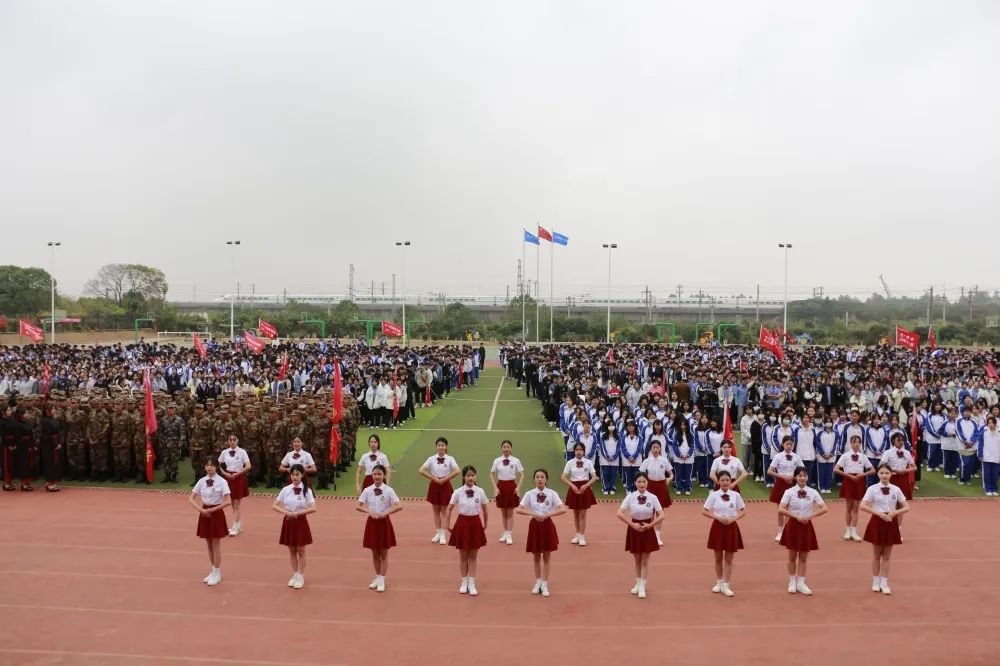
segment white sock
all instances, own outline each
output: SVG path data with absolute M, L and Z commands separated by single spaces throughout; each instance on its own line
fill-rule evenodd
M 803 576 L 801 576 L 797 578 L 797 583 L 803 584 L 804 586 L 805 582 L 805 577 Z
M 725 579 L 721 578 L 720 578 L 716 580 L 718 581 L 717 582 L 720 586 L 725 583 Z
M 793 575 L 791 576 L 789 576 L 789 583 L 793 585 L 797 583 L 797 577 Z
M 886 577 L 880 577 L 880 585 L 883 586 L 887 586 L 888 584 L 888 578 Z
M 471 579 L 467 576 L 462 577 L 462 583 L 466 583 Z
M 467 579 L 469 584 L 473 584 L 473 586 L 475 582 L 475 578 L 473 577 L 468 577 Z
M 877 576 L 873 576 L 873 585 L 881 585 L 881 577 Z

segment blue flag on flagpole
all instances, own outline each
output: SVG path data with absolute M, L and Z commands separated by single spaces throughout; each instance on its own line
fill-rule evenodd
M 565 246 L 568 245 L 568 236 L 566 236 L 557 232 L 552 232 L 552 241 L 553 243 Z
M 529 243 L 537 245 L 541 245 L 539 239 L 536 235 L 532 234 L 526 230 L 524 230 L 524 235 L 523 242 Z

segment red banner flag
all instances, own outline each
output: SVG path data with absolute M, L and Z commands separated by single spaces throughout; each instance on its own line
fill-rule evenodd
M 994 379 L 998 379 L 998 374 L 996 369 L 991 360 L 985 366 L 985 370 L 988 378 Z
M 544 228 L 538 225 L 538 238 L 547 241 L 552 242 L 553 238 L 550 232 Z
M 393 413 L 393 417 L 394 421 L 398 418 L 399 408 L 399 401 L 397 391 L 396 393 L 397 381 L 395 375 L 393 375 L 392 382 L 393 401 L 392 405 Z
M 779 361 L 782 361 L 784 357 L 784 351 L 779 338 L 772 332 L 762 325 L 760 330 L 759 339 L 759 346 L 772 352 Z
M 22 319 L 23 320 L 19 320 L 19 333 L 21 336 L 25 336 L 29 338 L 35 343 L 41 343 L 44 339 L 44 333 L 42 329 Z
M 457 389 L 461 390 L 463 386 L 463 374 L 464 360 L 460 358 L 456 363 L 457 381 Z
M 381 321 L 382 331 L 382 335 L 389 337 L 403 337 L 403 332 L 402 327 L 392 322 L 386 321 Z
M 266 343 L 261 340 L 248 331 L 244 331 L 244 340 L 249 350 L 256 354 L 262 353 L 265 349 Z
M 915 332 L 905 329 L 897 325 L 896 328 L 896 345 L 906 347 L 916 352 L 919 345 L 919 334 Z
M 727 401 L 724 406 L 724 418 L 723 437 L 723 441 L 733 442 L 733 426 L 729 411 L 729 402 Z
M 153 400 L 149 368 L 144 371 L 144 382 L 145 402 L 144 409 L 146 440 L 145 466 L 146 478 L 149 483 L 153 482 L 154 470 L 155 454 L 152 443 L 151 436 L 156 432 L 158 427 Z
M 260 334 L 267 338 L 274 339 L 278 337 L 276 327 L 270 323 L 262 319 L 258 319 L 258 330 Z
M 202 360 L 207 357 L 207 353 L 204 346 L 202 342 L 196 333 L 192 332 L 192 339 L 193 345 Z
M 343 418 L 343 389 L 340 363 L 339 358 L 334 357 L 334 366 L 333 389 L 331 416 L 332 423 L 330 441 L 330 463 L 335 465 L 339 463 L 339 457 L 340 453 L 339 448 L 341 437 L 339 430 L 339 425 Z
M 928 340 L 929 346 L 932 351 L 937 348 L 936 341 L 936 336 L 934 332 L 933 326 L 929 326 L 928 335 Z
M 279 373 L 278 377 L 279 381 L 283 381 L 287 376 L 289 364 L 287 352 L 282 356 L 282 361 L 279 369 Z
M 608 351 L 606 359 L 609 364 L 613 364 L 615 363 L 615 359 L 614 350 L 612 346 Z
M 49 391 L 50 381 L 50 366 L 47 360 L 44 366 L 44 372 L 42 386 L 42 392 L 43 396 L 47 396 Z
M 7 325 L 7 320 L 6 316 L 2 315 L 0 315 L 0 332 L 5 332 Z

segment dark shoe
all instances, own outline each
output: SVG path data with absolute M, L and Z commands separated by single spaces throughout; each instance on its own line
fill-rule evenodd
M 4 484 L 2 487 L 3 491 L 10 492 L 12 492 L 16 490 L 15 486 Z
M 34 490 L 33 486 L 29 485 L 25 485 L 23 484 L 20 486 L 20 490 L 26 492 L 30 492 Z
M 170 479 L 170 475 L 166 473 L 160 483 L 162 484 L 166 484 L 171 482 Z

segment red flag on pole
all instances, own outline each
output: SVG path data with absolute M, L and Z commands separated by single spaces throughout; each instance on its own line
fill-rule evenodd
M 278 337 L 276 327 L 270 323 L 262 319 L 258 319 L 258 330 L 260 334 L 267 338 L 274 339 Z
M 28 337 L 35 343 L 41 343 L 44 339 L 44 334 L 42 329 L 22 319 L 23 320 L 19 320 L 19 334 Z
M 339 430 L 339 426 L 343 417 L 343 391 L 340 364 L 339 358 L 334 357 L 334 371 L 332 404 L 331 417 L 332 423 L 330 439 L 330 463 L 335 465 L 339 463 L 339 457 L 340 453 L 339 448 L 341 437 Z
M 607 357 L 606 359 L 609 364 L 613 364 L 615 363 L 615 359 L 614 350 L 612 346 L 608 351 Z
M 772 352 L 779 361 L 782 361 L 784 357 L 784 351 L 779 338 L 765 327 L 761 325 L 759 337 L 759 346 Z
M 994 379 L 998 379 L 998 374 L 996 369 L 991 360 L 985 366 L 985 370 L 988 378 Z
M 201 359 L 205 359 L 207 357 L 207 353 L 204 346 L 202 342 L 196 333 L 192 331 L 192 341 L 195 348 Z
M 403 334 L 402 327 L 392 322 L 386 321 L 382 321 L 381 325 L 382 327 L 382 335 L 389 337 L 402 337 Z
M 249 331 L 244 331 L 244 341 L 247 346 L 253 353 L 258 354 L 262 353 L 266 347 L 266 343 L 265 343 L 254 335 Z
M 538 238 L 547 241 L 552 242 L 553 238 L 550 232 L 544 228 L 538 225 Z
M 287 376 L 289 364 L 287 352 L 282 356 L 282 361 L 279 369 L 279 373 L 278 377 L 279 381 L 283 381 Z
M 43 396 L 47 396 L 49 391 L 50 381 L 50 366 L 47 360 L 44 366 L 44 371 L 42 387 L 42 392 Z
M 398 395 L 396 391 L 397 381 L 394 374 L 392 380 L 393 402 L 393 418 L 395 421 L 398 417 L 399 409 L 399 404 Z
M 932 351 L 936 349 L 937 345 L 936 344 L 936 336 L 934 332 L 933 326 L 929 326 L 928 335 L 928 340 L 929 346 Z
M 906 347 L 916 352 L 919 345 L 919 334 L 896 325 L 896 345 Z
M 152 393 L 149 369 L 147 368 L 144 372 L 144 377 L 145 407 L 144 411 L 146 438 L 146 445 L 145 468 L 147 482 L 153 482 L 154 470 L 155 454 L 152 443 L 151 437 L 157 430 L 157 421 Z
M 733 442 L 733 425 L 730 417 L 729 408 L 729 402 L 727 401 L 724 406 L 724 418 L 723 437 L 723 441 L 728 441 Z
M 911 437 L 911 453 L 915 461 L 919 460 L 918 453 L 920 434 L 920 429 L 915 407 L 910 417 Z

